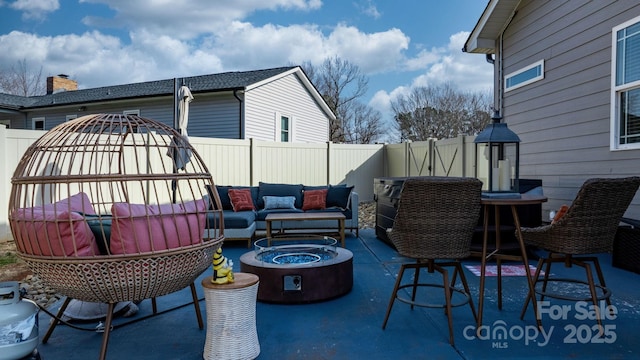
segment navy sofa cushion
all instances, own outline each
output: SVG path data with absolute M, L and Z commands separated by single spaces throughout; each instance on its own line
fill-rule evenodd
M 334 207 L 338 207 L 342 209 L 347 209 L 349 206 L 349 202 L 350 194 L 354 186 L 338 185 L 330 185 L 327 194 L 327 202 L 326 204 L 327 208 Z
M 243 229 L 248 227 L 255 222 L 256 218 L 256 213 L 253 211 L 242 211 L 236 212 L 232 210 L 223 210 L 224 223 L 224 227 L 231 229 Z M 210 224 L 219 221 L 219 214 L 211 212 L 207 214 L 207 222 Z
M 256 204 L 258 209 L 264 209 L 264 203 L 263 196 L 295 196 L 295 207 L 299 209 L 302 208 L 302 194 L 303 184 L 284 184 L 268 183 L 260 182 L 258 188 L 258 193 L 257 200 Z

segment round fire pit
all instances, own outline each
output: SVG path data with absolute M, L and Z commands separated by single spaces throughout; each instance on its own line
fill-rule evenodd
M 336 246 L 337 241 L 332 237 L 312 236 L 299 236 L 283 238 L 261 239 L 255 242 L 255 250 L 243 254 L 240 258 L 240 271 L 258 275 L 260 280 L 257 297 L 259 301 L 278 303 L 306 303 L 330 299 L 346 294 L 353 288 L 353 254 L 348 250 Z

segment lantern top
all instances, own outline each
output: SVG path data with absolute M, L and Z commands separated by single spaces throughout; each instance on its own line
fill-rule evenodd
M 502 118 L 496 110 L 493 117 L 493 123 L 489 124 L 485 129 L 476 136 L 474 143 L 519 143 L 520 139 L 517 134 L 516 134 L 508 128 L 506 123 L 501 123 L 500 121 Z

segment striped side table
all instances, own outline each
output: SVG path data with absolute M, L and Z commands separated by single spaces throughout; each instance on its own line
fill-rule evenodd
M 234 283 L 219 285 L 211 282 L 211 277 L 203 278 L 202 283 L 205 296 L 207 325 L 205 346 L 204 347 L 203 360 L 229 360 L 254 359 L 261 353 L 256 328 L 256 303 L 259 279 L 254 273 L 234 273 L 235 279 Z

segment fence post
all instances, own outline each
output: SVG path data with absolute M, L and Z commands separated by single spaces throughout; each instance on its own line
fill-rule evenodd
M 436 158 L 435 151 L 436 143 L 436 139 L 430 137 L 429 139 L 428 137 L 428 157 L 429 161 L 428 174 L 430 176 L 434 176 L 435 174 L 435 162 Z
M 254 167 L 255 157 L 254 150 L 255 152 L 254 138 L 250 138 L 249 141 L 249 148 L 250 146 L 249 153 L 249 176 L 250 180 L 249 185 L 252 186 L 256 185 L 254 182 Z
M 332 148 L 332 142 L 327 140 L 326 145 L 327 145 L 326 150 L 326 164 L 327 168 L 326 169 L 326 183 L 327 185 L 331 184 L 332 173 L 331 172 L 331 164 L 332 158 L 331 154 L 333 149 Z
M 457 146 L 459 150 L 461 155 L 460 160 L 460 167 L 461 165 L 460 172 L 462 177 L 466 177 L 466 155 L 465 140 L 465 136 L 463 135 L 458 135 L 457 138 L 458 144 Z
M 5 176 L 0 176 L 0 195 L 0 204 L 5 205 L 0 207 L 0 233 L 0 242 L 8 241 L 10 237 L 10 232 L 8 224 L 8 206 L 6 206 L 9 202 L 9 195 L 11 191 L 9 178 L 10 179 L 13 173 L 5 173 Z M 2 156 L 0 156 L 0 168 L 7 170 L 7 154 L 12 154 L 11 149 L 7 149 L 7 133 L 5 125 L 0 125 L 0 148 Z M 13 172 L 14 168 L 9 171 Z M 16 152 L 14 148 L 12 152 Z
M 410 160 L 411 156 L 410 151 L 410 146 L 411 142 L 410 141 L 406 141 L 402 144 L 404 144 L 404 172 L 406 177 L 412 176 L 411 175 L 411 165 Z

